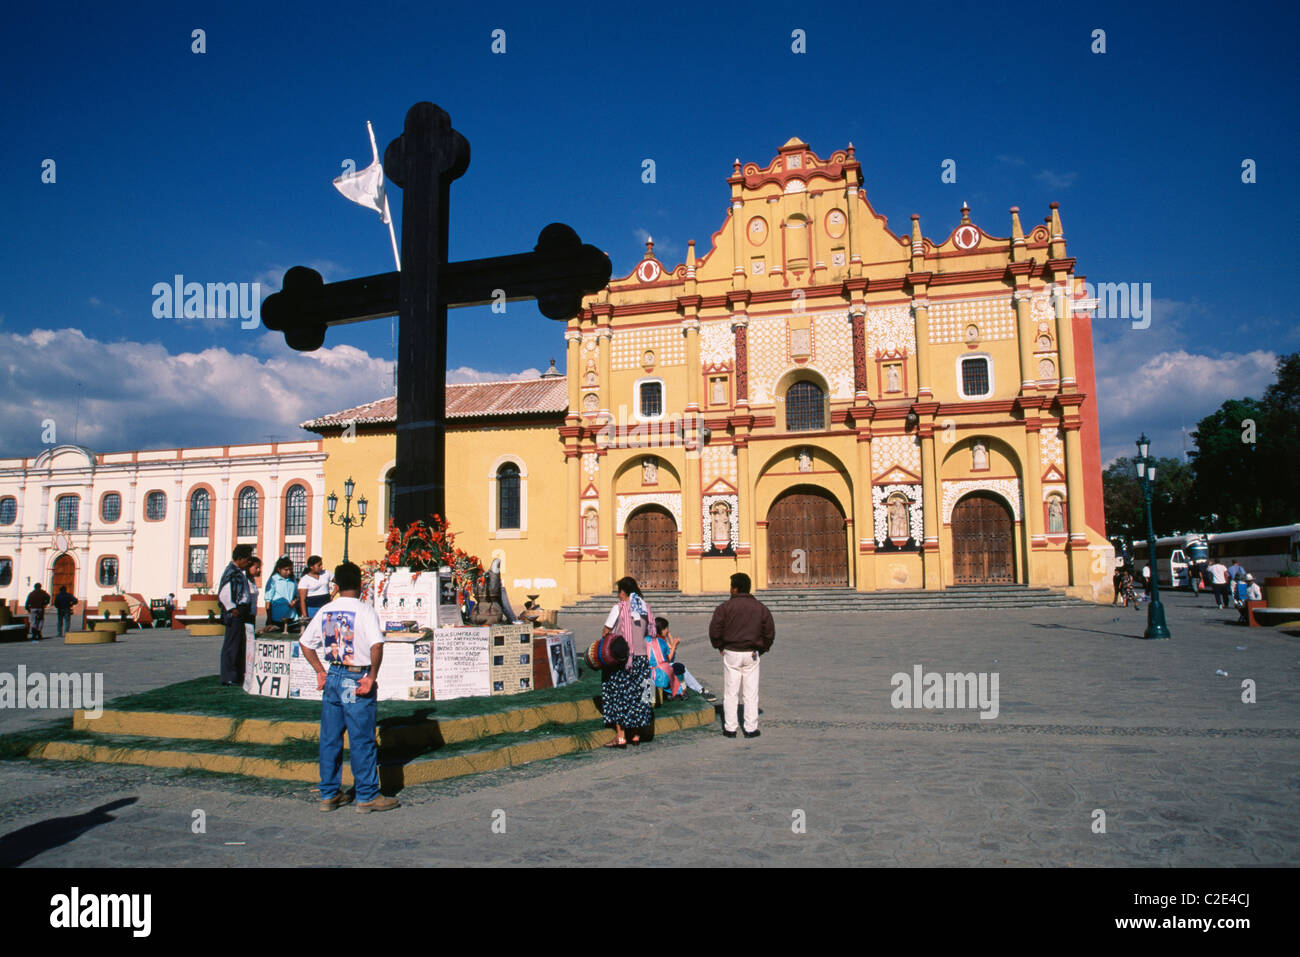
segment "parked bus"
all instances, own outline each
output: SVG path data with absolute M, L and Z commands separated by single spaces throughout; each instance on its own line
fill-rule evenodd
M 1290 562 L 1300 564 L 1300 524 L 1221 533 L 1192 534 L 1159 538 L 1156 543 L 1157 576 L 1161 586 L 1179 588 L 1194 587 L 1193 581 L 1204 567 L 1220 560 L 1227 566 L 1235 560 L 1258 580 L 1278 575 Z M 1144 540 L 1133 542 L 1134 567 L 1140 581 L 1141 570 L 1147 563 L 1148 543 Z

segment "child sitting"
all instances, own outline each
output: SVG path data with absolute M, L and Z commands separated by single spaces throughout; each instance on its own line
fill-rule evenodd
M 656 687 L 668 689 L 670 697 L 684 697 L 686 688 L 703 696 L 708 700 L 714 700 L 713 693 L 700 684 L 684 665 L 676 660 L 676 652 L 681 640 L 670 633 L 668 619 L 661 617 L 655 617 L 657 638 L 647 638 L 650 648 L 650 656 Z

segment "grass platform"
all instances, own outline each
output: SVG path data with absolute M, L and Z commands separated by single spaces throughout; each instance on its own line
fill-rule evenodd
M 277 780 L 318 781 L 319 702 L 261 698 L 204 677 L 108 701 L 100 718 L 91 720 L 81 712 L 46 729 L 9 736 L 0 749 L 0 758 L 72 760 L 180 768 Z M 378 734 L 381 786 L 387 794 L 408 785 L 493 770 L 602 746 L 613 739 L 613 731 L 603 727 L 598 706 L 600 676 L 587 671 L 576 684 L 519 695 L 470 698 L 441 702 L 379 701 Z M 668 701 L 656 709 L 653 735 L 709 725 L 715 718 L 715 708 L 697 696 L 688 700 Z M 352 783 L 346 759 L 343 770 L 344 784 Z

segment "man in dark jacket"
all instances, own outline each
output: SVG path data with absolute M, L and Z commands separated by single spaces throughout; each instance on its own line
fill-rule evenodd
M 742 572 L 731 575 L 731 598 L 715 610 L 709 628 L 710 643 L 722 652 L 724 671 L 723 735 L 732 738 L 736 737 L 738 726 L 738 694 L 744 697 L 744 734 L 746 738 L 758 737 L 760 656 L 769 650 L 774 640 L 774 622 L 769 609 L 750 594 L 751 582 L 749 576 Z
M 29 621 L 31 629 L 31 641 L 37 641 L 43 638 L 42 632 L 46 607 L 50 604 L 50 595 L 44 591 L 40 583 L 37 583 L 26 599 L 25 607 L 29 614 Z
M 53 599 L 57 614 L 58 636 L 63 637 L 66 631 L 70 630 L 72 613 L 77 601 L 73 595 L 68 591 L 67 586 L 60 586 L 59 592 Z
M 245 622 L 252 607 L 252 601 L 248 581 L 245 572 L 253 562 L 253 545 L 239 544 L 233 549 L 232 560 L 223 572 L 218 589 L 218 597 L 226 630 L 220 658 L 220 680 L 225 687 L 243 683 L 246 633 Z

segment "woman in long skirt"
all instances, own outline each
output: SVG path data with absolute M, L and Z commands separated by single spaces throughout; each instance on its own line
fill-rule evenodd
M 631 731 L 631 744 L 640 744 L 639 730 L 650 726 L 653 718 L 653 678 L 648 656 L 647 635 L 654 636 L 654 621 L 634 579 L 625 576 L 617 582 L 619 600 L 612 608 L 605 622 L 602 638 L 613 633 L 623 637 L 628 646 L 628 659 L 624 666 L 604 669 L 602 673 L 602 711 L 606 725 L 615 727 L 615 740 L 607 746 L 622 748 L 628 743 L 627 733 Z

